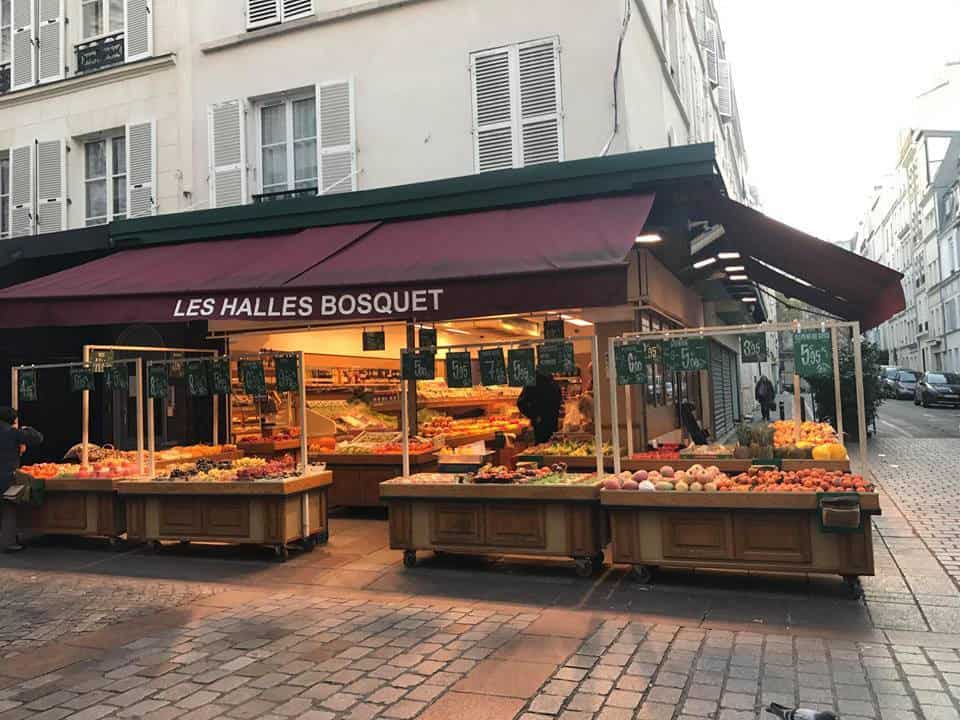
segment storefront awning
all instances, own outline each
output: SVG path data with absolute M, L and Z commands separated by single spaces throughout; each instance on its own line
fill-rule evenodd
M 626 259 L 652 208 L 653 194 L 583 200 L 414 220 L 321 227 L 279 236 L 249 237 L 127 250 L 64 271 L 0 291 L 0 327 L 84 325 L 226 319 L 239 320 L 362 321 L 416 318 L 426 320 L 562 308 L 620 305 L 627 301 Z

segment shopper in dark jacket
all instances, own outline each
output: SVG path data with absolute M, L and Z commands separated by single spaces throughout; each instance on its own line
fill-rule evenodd
M 17 419 L 17 411 L 10 407 L 0 407 L 0 494 L 7 490 L 13 482 L 15 472 L 20 465 L 20 457 L 27 448 L 35 447 L 43 442 L 43 436 L 35 429 L 28 427 L 19 428 L 13 425 Z M 16 542 L 16 506 L 8 501 L 0 500 L 2 507 L 0 514 L 0 546 L 11 552 L 22 549 Z
M 532 422 L 536 443 L 546 443 L 559 427 L 559 414 L 563 404 L 562 393 L 559 385 L 550 374 L 537 371 L 535 385 L 524 388 L 516 404 L 520 412 Z
M 755 397 L 760 406 L 762 416 L 764 421 L 769 421 L 771 412 L 775 403 L 775 390 L 771 381 L 765 376 L 761 376 L 758 381 L 755 388 Z
M 708 433 L 701 426 L 695 414 L 695 405 L 689 400 L 684 399 L 681 403 L 681 418 L 682 426 L 692 442 L 696 445 L 706 445 L 708 442 Z

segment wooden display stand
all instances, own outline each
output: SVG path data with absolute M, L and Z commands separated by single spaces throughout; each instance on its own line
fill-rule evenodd
M 112 544 L 126 531 L 125 505 L 117 496 L 117 487 L 123 480 L 108 478 L 84 478 L 62 477 L 44 480 L 44 494 L 42 503 L 38 505 L 22 505 L 18 507 L 18 528 L 25 536 L 58 535 L 101 537 L 109 538 Z
M 237 443 L 239 449 L 243 454 L 258 456 L 265 455 L 269 456 L 279 454 L 291 452 L 295 455 L 301 450 L 301 439 L 294 438 L 285 440 L 275 440 L 256 442 L 245 442 L 241 441 Z
M 549 466 L 559 463 L 564 464 L 570 471 L 581 472 L 596 472 L 597 460 L 596 455 L 578 456 L 556 455 L 540 455 L 524 453 L 516 456 L 516 461 L 522 462 L 526 461 L 535 462 L 540 466 Z M 610 471 L 614 466 L 613 457 L 608 455 L 603 458 L 604 469 Z
M 658 470 L 664 466 L 669 466 L 677 470 L 686 470 L 695 465 L 706 467 L 715 466 L 722 472 L 729 474 L 734 474 L 747 471 L 752 465 L 762 466 L 771 463 L 760 459 L 743 459 L 729 458 L 707 459 L 675 459 L 671 460 L 653 459 L 634 459 L 622 458 L 620 467 L 624 470 L 636 471 L 641 470 Z M 831 471 L 839 470 L 846 472 L 850 471 L 850 460 L 821 460 L 799 459 L 782 459 L 781 466 L 784 471 L 796 471 L 804 469 L 823 469 Z
M 598 502 L 599 483 L 576 486 L 552 486 L 442 483 L 434 484 L 418 483 L 414 474 L 409 478 L 396 478 L 380 484 L 380 496 L 389 506 L 390 548 L 404 551 L 404 563 L 408 568 L 415 565 L 417 551 L 424 550 L 475 555 L 508 555 L 574 557 L 579 575 L 588 576 L 603 564 L 603 551 L 609 537 L 606 518 Z
M 329 499 L 332 507 L 381 507 L 380 483 L 398 476 L 402 471 L 402 457 L 398 454 L 360 454 L 310 453 L 310 463 L 326 463 L 327 468 L 335 473 L 336 480 L 329 492 Z M 435 472 L 438 467 L 438 459 L 435 451 L 410 456 L 411 467 L 417 472 Z
M 602 490 L 601 503 L 608 512 L 611 526 L 613 562 L 632 564 L 642 580 L 649 581 L 653 567 L 771 572 L 839 574 L 848 582 L 856 595 L 860 595 L 858 576 L 874 574 L 871 516 L 880 513 L 878 494 L 860 494 L 861 528 L 853 531 L 829 532 L 821 530 L 818 518 L 818 495 L 814 493 L 691 493 Z
M 170 459 L 155 459 L 155 468 L 167 468 L 181 464 L 194 464 L 201 460 L 212 462 L 231 461 L 236 460 L 244 456 L 244 452 L 238 448 L 237 450 L 227 451 L 218 454 L 194 457 L 190 458 Z
M 318 543 L 325 543 L 329 537 L 327 492 L 332 482 L 332 473 L 326 472 L 272 481 L 199 482 L 179 481 L 131 481 L 118 483 L 118 491 L 125 503 L 129 539 L 154 542 L 155 546 L 164 540 L 271 545 L 280 558 L 287 558 L 287 543 L 302 541 L 308 550 Z

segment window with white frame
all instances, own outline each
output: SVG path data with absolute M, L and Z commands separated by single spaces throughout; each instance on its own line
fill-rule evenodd
M 0 157 L 0 237 L 5 238 L 9 236 L 10 208 L 10 162 L 8 153 L 3 153 Z
M 124 30 L 124 0 L 82 0 L 82 32 L 84 40 L 115 32 L 120 32 Z
M 96 225 L 126 218 L 127 212 L 127 189 L 126 140 L 124 135 L 120 135 L 84 142 L 85 190 L 85 217 L 86 225 Z
M 264 103 L 259 108 L 259 133 L 261 168 L 261 186 L 263 194 L 295 190 L 318 189 L 318 172 L 316 98 L 311 95 Z

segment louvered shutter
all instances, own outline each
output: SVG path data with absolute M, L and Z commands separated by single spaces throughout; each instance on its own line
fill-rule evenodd
M 356 189 L 356 145 L 353 100 L 353 87 L 351 81 L 332 82 L 316 86 L 318 143 L 318 194 L 329 194 L 349 192 Z
M 716 24 L 714 20 L 707 18 L 705 27 L 706 27 L 704 48 L 708 80 L 715 85 L 719 83 L 718 55 L 717 51 L 718 41 Z
M 515 139 L 512 60 L 510 49 L 504 48 L 492 51 L 476 53 L 471 56 L 471 67 L 473 98 L 475 167 L 478 172 L 482 172 L 512 168 L 515 166 Z
M 34 0 L 12 0 L 12 16 L 13 44 L 11 78 L 11 90 L 17 90 L 34 85 L 36 81 L 36 63 L 34 19 L 35 13 Z
M 21 236 L 34 234 L 34 158 L 35 146 L 31 145 L 12 148 L 10 153 L 11 161 L 11 179 L 10 222 L 11 236 Z
M 63 79 L 65 75 L 65 29 L 64 0 L 39 0 L 39 10 L 37 36 L 38 40 L 38 82 L 43 83 Z
M 156 214 L 157 206 L 155 197 L 156 179 L 156 159 L 155 128 L 153 120 L 142 123 L 127 125 L 126 130 L 127 174 L 127 218 L 143 217 Z
M 729 120 L 732 116 L 733 109 L 731 68 L 729 61 L 723 60 L 718 60 L 718 107 L 721 118 Z
M 210 207 L 224 207 L 245 204 L 247 195 L 246 183 L 247 177 L 245 118 L 245 106 L 242 100 L 231 100 L 209 106 L 208 112 L 208 147 L 209 163 Z
M 153 56 L 153 16 L 151 0 L 125 0 L 125 59 L 129 62 Z
M 559 61 L 559 43 L 553 39 L 548 41 L 521 45 L 518 50 L 521 155 L 523 166 L 561 161 L 563 157 Z
M 313 13 L 313 0 L 281 0 L 282 12 L 282 20 L 287 21 L 307 16 Z
M 266 26 L 280 22 L 280 0 L 247 0 L 247 29 L 253 29 Z
M 66 172 L 66 146 L 62 140 L 38 142 L 36 163 L 37 185 L 36 212 L 38 233 L 58 232 L 67 229 Z
M 695 10 L 695 27 L 697 42 L 701 45 L 705 45 L 705 36 L 706 12 L 704 6 L 704 0 L 697 0 Z

